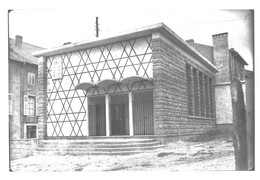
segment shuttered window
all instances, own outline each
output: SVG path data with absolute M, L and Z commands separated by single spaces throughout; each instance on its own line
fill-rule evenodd
M 9 93 L 9 98 L 8 96 L 9 100 L 9 115 L 13 115 L 13 94 Z

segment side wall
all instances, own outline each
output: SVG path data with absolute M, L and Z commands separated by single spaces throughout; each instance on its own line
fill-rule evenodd
M 10 138 L 11 140 L 16 139 L 26 138 L 24 128 L 24 124 L 29 123 L 37 123 L 37 118 L 36 114 L 33 116 L 24 116 L 24 102 L 23 96 L 26 94 L 30 96 L 37 97 L 37 79 L 38 75 L 37 70 L 37 66 L 35 65 L 27 64 L 23 64 L 19 62 L 11 60 L 9 60 L 9 93 L 13 94 L 13 104 L 12 115 L 9 116 L 10 122 Z M 28 84 L 28 72 L 31 72 L 35 74 L 35 85 L 32 85 Z
M 19 63 L 15 63 L 14 61 L 10 61 L 9 59 L 9 93 L 12 93 L 13 95 L 13 106 L 12 115 L 9 115 L 10 131 L 10 139 L 17 139 L 21 138 L 21 127 L 20 129 L 21 123 L 20 118 L 21 114 L 20 107 L 21 107 L 20 92 L 20 83 L 21 85 L 20 79 L 21 81 L 20 74 L 21 64 Z
M 155 135 L 173 135 L 196 134 L 215 129 L 215 119 L 211 120 L 201 118 L 188 118 L 188 103 L 186 71 L 186 64 L 189 60 L 187 56 L 178 48 L 167 40 L 162 35 L 158 34 L 154 34 L 152 42 L 153 54 L 153 76 L 155 81 L 154 84 L 154 111 L 155 131 Z M 202 67 L 200 71 L 204 72 Z

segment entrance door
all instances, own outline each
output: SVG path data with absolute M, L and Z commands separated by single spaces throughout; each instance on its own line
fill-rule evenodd
M 124 135 L 125 133 L 125 104 L 112 104 L 111 110 L 112 112 L 112 116 L 111 120 L 112 124 L 112 135 Z
M 151 135 L 154 133 L 153 130 L 154 126 L 153 121 L 153 104 L 151 100 L 147 100 L 143 101 L 135 101 L 133 104 L 133 110 L 134 128 L 134 134 L 137 135 Z
M 105 109 L 104 105 L 101 105 L 97 104 L 95 105 L 90 105 L 89 108 L 89 124 L 90 136 L 105 136 Z

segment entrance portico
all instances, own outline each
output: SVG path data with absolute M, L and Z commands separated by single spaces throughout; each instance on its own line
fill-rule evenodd
M 87 95 L 85 102 L 87 101 L 86 106 L 87 104 L 88 113 L 86 117 L 88 131 L 87 136 L 124 136 L 145 135 L 147 134 L 152 135 L 154 131 L 153 122 L 153 106 L 152 79 L 138 77 L 138 76 L 127 78 L 121 81 L 111 80 L 105 80 L 100 82 L 96 84 L 88 83 L 81 83 L 76 86 L 75 90 L 84 90 Z M 123 90 L 127 87 L 128 89 L 132 89 L 135 91 L 118 92 L 108 93 L 100 95 L 91 95 L 96 91 L 101 91 L 103 88 L 105 92 L 109 92 L 109 89 L 119 89 Z M 144 87 L 148 89 L 139 90 Z

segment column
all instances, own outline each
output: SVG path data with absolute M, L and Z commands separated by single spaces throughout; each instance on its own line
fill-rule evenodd
M 106 116 L 106 136 L 110 136 L 110 97 L 107 93 L 105 96 L 105 102 Z
M 129 135 L 132 136 L 134 135 L 133 119 L 133 97 L 132 92 L 129 92 L 128 95 L 129 99 L 128 97 L 129 105 Z
M 88 100 L 88 96 L 86 96 L 85 100 L 84 105 L 86 112 L 86 136 L 89 136 L 89 113 Z

